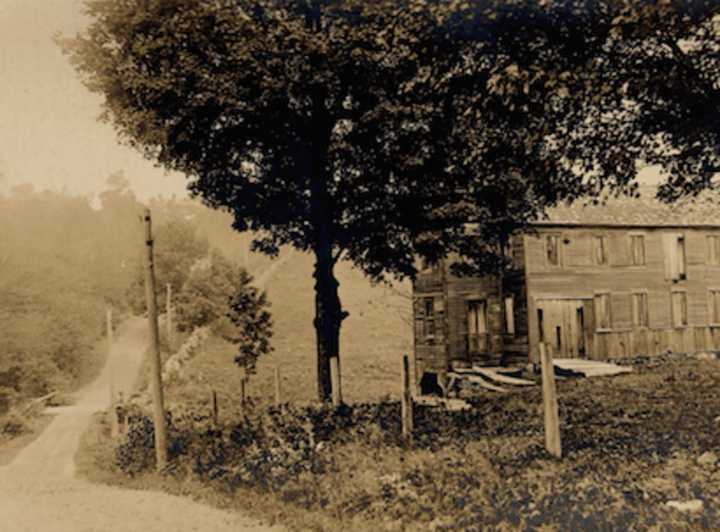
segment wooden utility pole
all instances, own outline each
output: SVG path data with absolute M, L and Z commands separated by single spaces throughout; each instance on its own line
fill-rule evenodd
M 116 407 L 116 396 L 114 372 L 114 366 L 112 358 L 113 332 L 112 308 L 109 302 L 106 302 L 106 320 L 107 352 L 108 375 L 109 381 L 110 407 L 110 419 L 111 435 L 114 440 L 119 436 L 119 428 Z
M 409 356 L 407 354 L 403 355 L 402 370 L 402 385 L 401 408 L 402 432 L 402 436 L 407 443 L 411 443 L 414 421 L 412 395 L 410 385 Z
M 342 402 L 341 377 L 339 363 L 339 357 L 335 356 L 330 358 L 331 381 L 332 393 L 332 401 L 334 406 L 339 406 Z
M 153 398 L 153 409 L 155 440 L 156 462 L 158 470 L 164 469 L 167 463 L 167 442 L 161 373 L 161 363 L 159 345 L 159 337 L 155 281 L 153 243 L 150 210 L 146 208 L 144 213 L 145 243 L 145 285 L 146 301 L 150 334 L 150 344 L 148 354 L 150 358 L 151 366 L 150 385 Z
M 172 352 L 174 347 L 174 336 L 173 319 L 172 296 L 172 287 L 171 283 L 166 283 L 166 327 L 168 347 L 169 351 Z
M 553 360 L 552 354 L 547 349 L 545 343 L 541 342 L 538 346 L 541 360 L 542 384 L 544 415 L 545 443 L 547 451 L 557 458 L 561 458 L 562 454 L 559 426 L 559 419 L 558 408 Z

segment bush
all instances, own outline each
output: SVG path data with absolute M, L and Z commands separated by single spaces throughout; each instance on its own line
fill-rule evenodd
M 31 431 L 27 417 L 14 410 L 12 410 L 0 418 L 0 435 L 6 437 L 13 438 L 27 433 Z

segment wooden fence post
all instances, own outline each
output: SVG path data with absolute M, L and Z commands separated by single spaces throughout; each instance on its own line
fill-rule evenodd
M 281 389 L 280 372 L 280 368 L 276 366 L 274 375 L 275 379 L 275 403 L 278 408 L 281 404 Z
M 244 416 L 245 413 L 246 399 L 246 378 L 247 377 L 243 376 L 240 382 L 240 387 L 241 391 L 240 396 L 240 405 Z
M 335 407 L 339 406 L 342 402 L 341 378 L 339 364 L 339 357 L 335 356 L 330 358 L 331 385 L 332 389 L 332 402 Z
M 402 372 L 402 388 L 401 409 L 402 431 L 402 435 L 405 441 L 409 444 L 412 440 L 413 424 L 413 405 L 410 384 L 409 359 L 407 354 L 403 355 Z
M 151 364 L 150 383 L 153 399 L 153 409 L 155 440 L 156 466 L 158 470 L 164 469 L 167 463 L 167 441 L 162 383 L 162 370 L 159 347 L 159 337 L 156 294 L 155 287 L 154 257 L 150 210 L 146 208 L 144 213 L 145 245 L 145 288 L 150 336 L 149 355 Z
M 219 411 L 218 407 L 217 394 L 216 390 L 212 390 L 211 396 L 212 414 L 213 423 L 216 427 L 218 425 Z
M 559 418 L 556 391 L 555 375 L 552 356 L 544 343 L 542 342 L 538 345 L 541 361 L 543 402 L 544 414 L 545 444 L 547 451 L 554 456 L 561 459 L 562 453 L 559 426 Z

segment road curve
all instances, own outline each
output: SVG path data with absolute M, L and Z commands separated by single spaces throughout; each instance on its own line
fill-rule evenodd
M 281 529 L 263 526 L 239 514 L 215 509 L 188 499 L 158 492 L 129 490 L 94 484 L 75 477 L 74 457 L 81 435 L 88 425 L 94 412 L 107 407 L 109 400 L 109 385 L 111 378 L 117 391 L 129 392 L 138 374 L 146 343 L 146 320 L 133 317 L 120 327 L 103 372 L 94 382 L 79 392 L 73 406 L 52 409 L 57 415 L 40 436 L 20 452 L 10 464 L 0 468 L 0 532 L 150 532 L 191 531 L 276 532 Z

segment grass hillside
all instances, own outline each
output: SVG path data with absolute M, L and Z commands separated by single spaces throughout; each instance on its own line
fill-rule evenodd
M 373 285 L 357 270 L 346 262 L 337 266 L 337 276 L 340 282 L 340 296 L 344 307 L 350 314 L 343 324 L 341 335 L 341 359 L 343 394 L 346 402 L 359 402 L 376 400 L 386 395 L 398 396 L 400 384 L 400 366 L 402 354 L 412 349 L 410 318 L 409 284 L 401 284 L 393 288 L 383 285 Z M 264 403 L 274 401 L 274 374 L 276 366 L 280 368 L 283 402 L 310 402 L 316 398 L 316 376 L 315 333 L 312 322 L 314 316 L 313 259 L 309 254 L 294 253 L 289 260 L 276 269 L 265 285 L 274 322 L 273 353 L 259 359 L 256 375 L 251 377 L 248 390 L 249 394 Z M 218 392 L 222 411 L 232 410 L 239 396 L 241 372 L 233 362 L 234 347 L 218 338 L 211 338 L 191 362 L 186 372 L 191 381 L 169 386 L 168 393 L 170 400 L 209 398 L 212 388 Z

